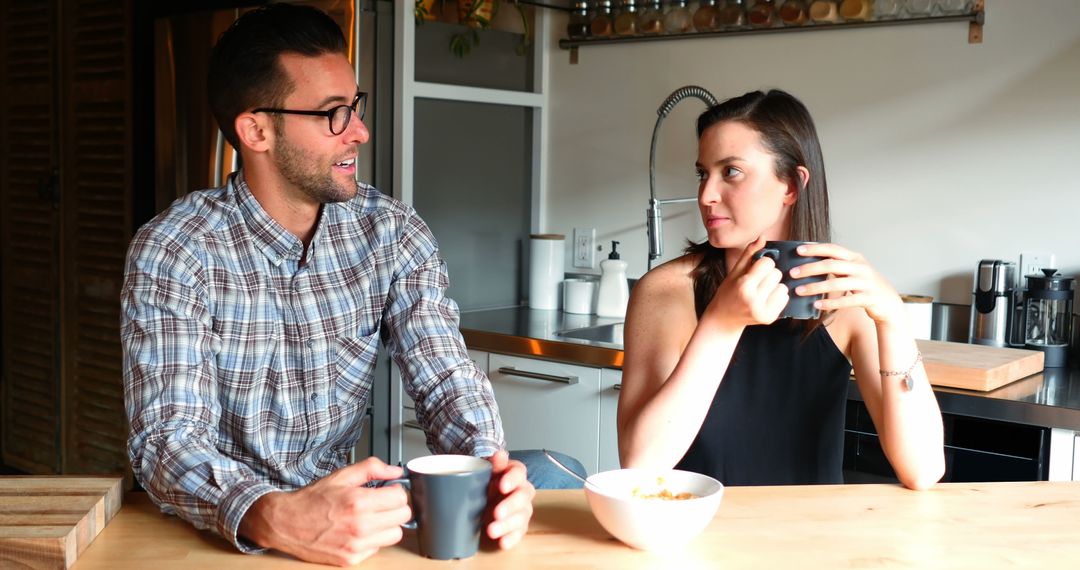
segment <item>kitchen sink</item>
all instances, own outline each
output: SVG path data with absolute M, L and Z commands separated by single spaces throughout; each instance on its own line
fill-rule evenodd
M 595 342 L 623 345 L 623 332 L 624 322 L 559 331 L 555 333 L 558 336 Z

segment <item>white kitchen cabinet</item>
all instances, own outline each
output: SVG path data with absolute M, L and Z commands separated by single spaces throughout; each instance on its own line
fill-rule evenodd
M 590 474 L 597 472 L 599 452 L 598 440 L 601 396 L 600 387 L 600 369 L 591 367 L 499 354 L 489 354 L 489 374 L 502 419 L 508 449 L 514 450 L 547 448 L 568 454 L 579 460 Z
M 1080 433 L 1075 433 L 1074 436 L 1073 460 L 1072 481 L 1080 481 Z
M 599 458 L 598 471 L 614 470 L 620 468 L 618 448 L 617 420 L 617 408 L 622 376 L 621 370 L 605 368 L 601 370 L 600 398 L 599 451 Z
M 488 374 L 499 407 L 508 449 L 515 450 L 547 448 L 565 453 L 581 461 L 589 474 L 619 468 L 616 418 L 621 371 L 493 353 L 469 349 L 470 358 Z M 400 401 L 399 420 L 391 429 L 394 442 L 391 447 L 392 460 L 404 463 L 413 458 L 429 454 L 424 433 L 415 416 L 414 405 L 399 380 L 397 390 Z
M 1051 428 L 1049 470 L 1048 477 L 1049 481 L 1073 481 L 1080 480 L 1080 433 L 1065 429 Z
M 482 351 L 472 349 L 468 349 L 468 353 L 471 360 L 482 370 L 486 372 L 489 367 L 489 353 Z

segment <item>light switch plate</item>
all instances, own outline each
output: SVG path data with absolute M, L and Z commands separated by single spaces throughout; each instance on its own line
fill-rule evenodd
M 574 227 L 573 258 L 573 267 L 594 269 L 596 263 L 595 232 L 595 228 L 582 228 Z

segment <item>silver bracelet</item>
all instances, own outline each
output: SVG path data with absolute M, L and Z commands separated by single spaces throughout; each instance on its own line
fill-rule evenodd
M 898 376 L 903 376 L 902 381 L 904 389 L 910 392 L 913 388 L 913 379 L 911 375 L 915 368 L 923 359 L 921 351 L 917 351 L 917 355 L 915 360 L 909 368 L 905 371 L 891 371 L 880 369 L 879 372 L 882 377 Z

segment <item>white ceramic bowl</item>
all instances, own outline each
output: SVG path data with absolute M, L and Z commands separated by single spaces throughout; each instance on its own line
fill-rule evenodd
M 723 485 L 715 479 L 698 473 L 676 470 L 622 469 L 598 473 L 587 478 L 585 489 L 588 502 L 593 514 L 605 529 L 615 537 L 632 547 L 645 550 L 663 550 L 683 545 L 700 533 L 715 516 L 723 496 Z M 674 494 L 690 492 L 697 498 L 679 500 L 668 500 L 640 497 L 659 493 L 664 489 Z

